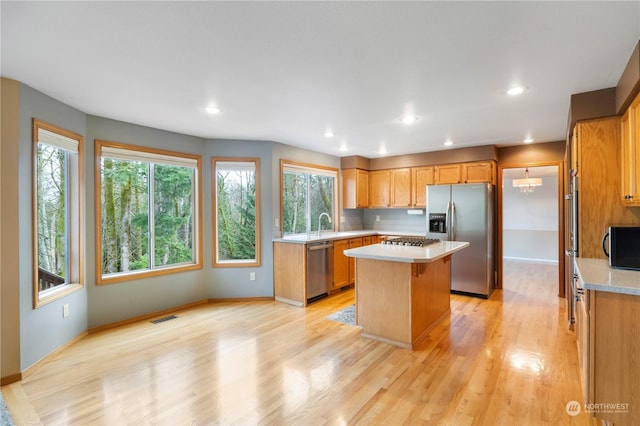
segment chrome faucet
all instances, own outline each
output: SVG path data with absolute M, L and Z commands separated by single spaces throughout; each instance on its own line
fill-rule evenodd
M 325 212 L 324 212 L 319 215 L 318 224 L 318 228 L 317 235 L 320 236 L 321 234 L 321 218 L 324 216 L 326 216 L 330 224 L 331 222 L 332 224 L 332 220 L 329 214 Z

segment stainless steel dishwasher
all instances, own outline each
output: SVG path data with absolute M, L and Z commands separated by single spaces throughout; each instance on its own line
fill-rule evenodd
M 329 291 L 332 287 L 333 281 L 333 244 L 330 240 L 316 243 L 307 244 L 307 264 L 306 277 L 307 303 L 311 302 L 327 296 Z

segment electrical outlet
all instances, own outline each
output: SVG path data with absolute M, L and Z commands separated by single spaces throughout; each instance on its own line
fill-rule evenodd
M 344 223 L 346 222 L 346 218 L 344 216 L 340 216 L 340 223 Z
M 274 223 L 275 228 L 278 229 L 279 227 L 279 218 L 275 218 Z
M 63 307 L 63 317 L 68 317 L 69 315 L 69 306 L 68 304 L 64 304 Z
M 376 222 L 379 222 L 380 220 L 380 216 L 378 215 L 376 215 Z
M 253 281 L 256 279 L 256 273 L 254 272 L 250 272 L 250 280 Z

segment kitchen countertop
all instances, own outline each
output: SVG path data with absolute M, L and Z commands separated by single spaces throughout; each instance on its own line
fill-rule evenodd
M 344 255 L 351 257 L 378 260 L 411 263 L 428 263 L 437 260 L 461 250 L 469 246 L 469 242 L 451 241 L 441 241 L 441 242 L 422 247 L 377 244 L 345 250 Z
M 577 257 L 575 261 L 577 273 L 585 290 L 590 290 L 635 295 L 640 295 L 640 271 L 636 271 L 616 269 L 610 267 L 607 260 L 599 259 L 583 258 Z
M 330 231 L 322 232 L 319 237 L 316 233 L 304 234 L 296 234 L 278 238 L 273 238 L 272 241 L 277 242 L 304 244 L 311 242 L 329 241 L 355 237 L 375 235 L 415 236 L 426 236 L 426 231 L 421 233 L 415 232 L 393 231 L 367 230 L 358 230 L 356 231 L 348 231 L 336 232 Z

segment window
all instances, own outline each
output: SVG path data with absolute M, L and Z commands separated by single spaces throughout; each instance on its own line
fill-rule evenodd
M 281 160 L 281 187 L 282 223 L 283 235 L 302 233 L 317 232 L 320 226 L 322 230 L 334 230 L 334 223 L 333 218 L 337 217 L 337 190 L 336 190 L 338 170 L 331 168 L 307 165 Z
M 96 171 L 96 206 L 98 275 L 97 280 L 101 284 L 201 268 L 200 229 L 200 181 L 201 159 L 197 156 L 96 140 L 96 151 L 99 166 Z
M 33 119 L 33 148 L 34 156 L 33 195 L 34 277 L 33 302 L 34 309 L 79 289 L 83 286 L 83 278 L 81 226 L 81 163 L 83 143 L 83 137 L 39 120 Z
M 212 169 L 214 177 L 214 201 L 215 220 L 214 227 L 214 266 L 260 266 L 260 234 L 259 159 L 231 158 L 212 158 Z

